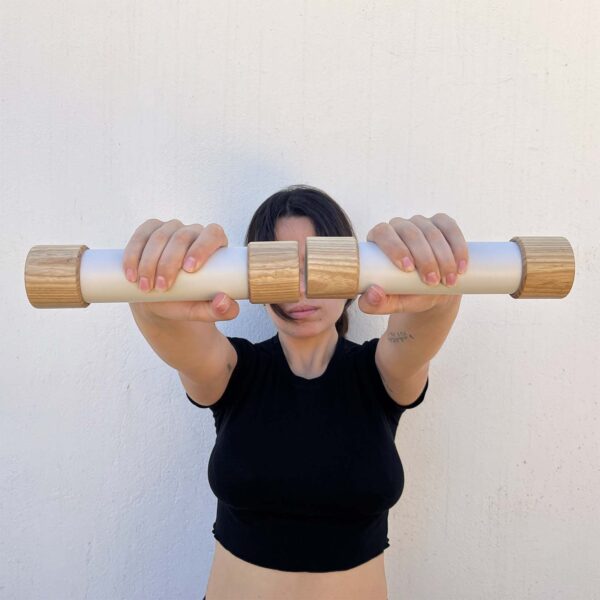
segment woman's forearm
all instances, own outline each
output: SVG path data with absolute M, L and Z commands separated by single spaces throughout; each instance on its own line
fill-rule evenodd
M 413 375 L 431 360 L 437 353 L 446 339 L 458 313 L 462 295 L 446 296 L 446 301 L 426 311 L 415 313 L 394 313 L 389 316 L 387 328 L 380 339 L 390 346 L 390 349 L 396 356 L 394 374 L 401 378 L 407 378 Z

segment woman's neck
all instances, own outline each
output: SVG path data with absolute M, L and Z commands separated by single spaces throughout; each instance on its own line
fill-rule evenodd
M 278 338 L 289 366 L 293 373 L 299 376 L 307 378 L 315 378 L 324 373 L 335 351 L 339 336 L 335 327 L 318 335 L 307 337 L 297 337 L 278 331 Z

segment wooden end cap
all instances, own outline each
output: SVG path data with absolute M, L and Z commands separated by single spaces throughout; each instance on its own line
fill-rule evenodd
M 305 272 L 306 276 L 306 298 L 354 298 L 358 294 L 359 278 L 359 262 L 358 243 L 355 237 L 315 236 L 306 238 Z
M 563 237 L 513 237 L 510 241 L 518 244 L 521 253 L 522 265 L 522 278 L 518 289 L 509 295 L 516 299 L 541 298 L 563 298 L 569 293 L 572 287 L 575 275 L 575 263 L 573 250 L 568 240 Z
M 38 245 L 31 248 L 26 258 L 24 275 L 26 292 L 31 305 L 36 308 L 84 308 L 90 305 L 82 297 L 80 285 L 80 268 L 82 255 L 89 248 L 85 245 Z
M 254 304 L 280 303 L 285 302 L 298 302 L 300 295 L 300 279 L 298 249 L 298 241 L 256 241 L 248 243 L 248 279 L 249 301 Z

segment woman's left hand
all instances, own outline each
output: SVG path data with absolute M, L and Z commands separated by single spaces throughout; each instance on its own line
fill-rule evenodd
M 437 213 L 429 219 L 419 214 L 407 219 L 397 217 L 393 218 L 387 223 L 380 223 L 371 229 L 366 240 L 376 243 L 395 265 L 407 272 L 417 270 L 423 282 L 429 285 L 445 285 L 452 288 L 458 276 L 466 271 L 468 260 L 468 248 L 464 236 L 454 219 L 443 213 Z M 358 306 L 362 312 L 370 314 L 388 314 L 401 312 L 412 313 L 422 312 L 447 303 L 456 296 L 447 294 L 439 295 L 432 294 L 418 295 L 402 294 L 388 295 L 381 286 L 372 285 L 359 297 Z

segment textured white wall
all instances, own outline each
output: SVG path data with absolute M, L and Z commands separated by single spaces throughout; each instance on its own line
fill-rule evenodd
M 564 235 L 573 243 L 578 266 L 574 289 L 566 299 L 517 301 L 507 296 L 465 296 L 454 329 L 432 364 L 430 389 L 425 405 L 404 417 L 396 439 L 406 471 L 405 493 L 390 515 L 390 547 L 385 557 L 391 599 L 585 599 L 598 597 L 600 578 L 594 556 L 600 555 L 598 397 L 598 270 L 600 107 L 600 8 L 594 1 L 417 1 L 178 2 L 1 0 L 1 113 L 2 299 L 5 308 L 1 350 L 0 597 L 20 599 L 201 599 L 214 549 L 211 531 L 216 502 L 205 475 L 214 439 L 213 416 L 189 404 L 175 371 L 160 360 L 142 338 L 125 304 L 95 304 L 86 309 L 36 310 L 28 304 L 23 283 L 24 258 L 32 245 L 84 243 L 93 248 L 123 248 L 136 226 L 149 217 L 224 225 L 231 245 L 240 245 L 251 214 L 262 200 L 282 186 L 302 182 L 323 187 L 347 208 L 361 240 L 378 221 L 443 211 L 455 217 L 469 241 L 506 241 L 515 235 Z M 220 330 L 257 341 L 273 334 L 271 323 L 259 309 L 243 300 L 241 316 Z M 358 342 L 383 332 L 385 320 L 354 311 L 350 337 Z

